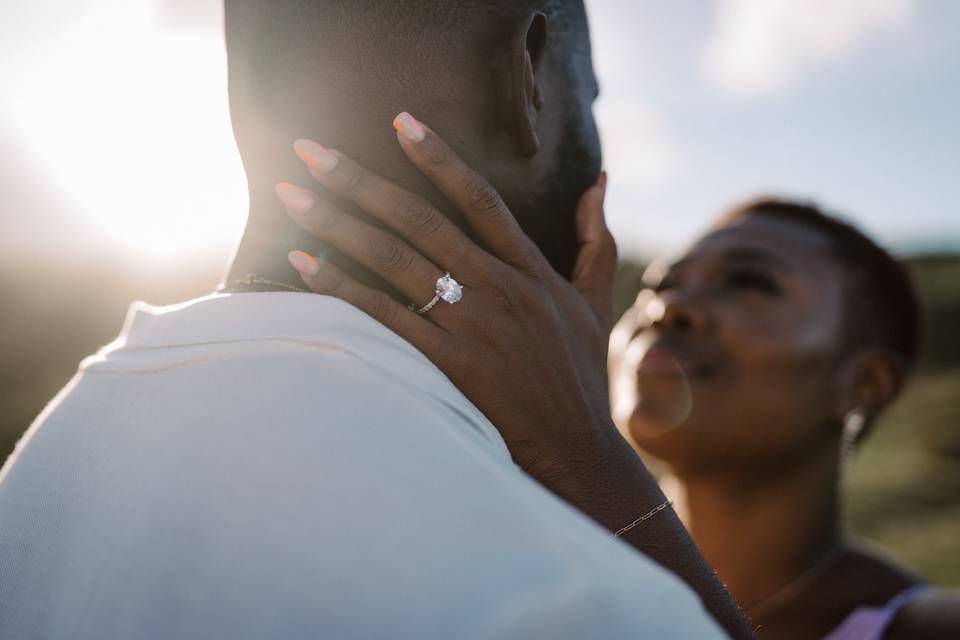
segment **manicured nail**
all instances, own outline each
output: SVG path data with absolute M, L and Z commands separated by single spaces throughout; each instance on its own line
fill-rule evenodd
M 289 209 L 303 213 L 309 211 L 315 203 L 313 195 L 308 191 L 290 183 L 282 182 L 275 185 L 275 190 L 279 198 Z
M 307 139 L 297 139 L 294 144 L 295 153 L 309 166 L 314 169 L 321 172 L 328 172 L 335 168 L 339 162 L 339 158 L 336 154 L 315 142 Z
M 316 275 L 320 269 L 320 263 L 312 256 L 302 251 L 293 251 L 288 254 L 288 260 L 295 269 L 302 274 L 310 276 Z
M 421 124 L 412 116 L 406 112 L 402 112 L 394 118 L 393 125 L 395 130 L 409 140 L 415 142 L 421 142 L 426 136 L 425 130 Z

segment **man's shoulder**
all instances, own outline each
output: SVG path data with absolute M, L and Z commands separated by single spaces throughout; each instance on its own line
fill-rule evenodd
M 509 452 L 495 428 L 422 353 L 359 311 L 337 299 L 315 295 L 270 293 L 207 297 L 167 307 L 133 303 L 119 338 L 82 362 L 79 373 L 36 420 L 24 444 L 42 427 L 49 443 L 73 440 L 76 424 L 85 424 L 92 438 L 101 433 L 121 434 L 136 425 L 140 432 L 172 433 L 172 424 L 194 434 L 193 447 L 224 445 L 205 436 L 216 432 L 214 425 L 228 423 L 235 436 L 264 438 L 264 425 L 270 425 L 276 438 L 294 438 L 306 442 L 333 436 L 339 428 L 352 428 L 374 440 L 381 431 L 408 430 L 408 438 L 428 437 L 471 441 L 501 459 L 509 460 Z
M 392 339 L 379 333 L 351 341 L 352 351 L 334 361 L 312 355 L 324 350 L 322 338 L 277 339 L 277 333 L 238 342 L 270 346 L 241 356 L 230 340 L 148 346 L 148 340 L 119 345 L 76 383 L 44 419 L 40 433 L 0 488 L 0 512 L 10 535 L 0 542 L 0 572 L 11 591 L 52 597 L 53 590 L 81 592 L 83 585 L 100 584 L 86 601 L 92 621 L 113 620 L 117 613 L 155 605 L 159 597 L 183 619 L 219 629 L 224 624 L 270 625 L 277 600 L 307 624 L 369 630 L 372 638 L 397 628 L 422 629 L 424 638 L 444 627 L 454 633 L 470 615 L 503 632 L 490 637 L 534 637 L 547 625 L 561 636 L 629 638 L 640 628 L 660 637 L 711 637 L 712 628 L 696 597 L 678 579 L 630 550 L 520 472 L 482 430 L 483 415 L 444 387 L 442 374 L 425 364 L 406 366 Z M 13 550 L 40 569 L 26 576 L 3 571 L 14 559 Z M 156 354 L 191 352 L 189 365 L 167 367 Z M 190 608 L 182 593 L 202 593 L 201 607 Z M 231 357 L 212 357 L 220 347 L 231 351 Z M 380 607 L 382 615 L 371 619 L 369 606 Z

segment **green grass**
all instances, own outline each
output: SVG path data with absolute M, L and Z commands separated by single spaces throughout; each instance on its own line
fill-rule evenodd
M 846 489 L 845 518 L 852 532 L 879 543 L 936 583 L 943 586 L 960 586 L 960 368 L 919 376 L 883 418 L 864 443 L 852 468 Z

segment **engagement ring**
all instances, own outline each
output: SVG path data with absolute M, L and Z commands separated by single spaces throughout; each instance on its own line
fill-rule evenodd
M 432 300 L 422 307 L 418 309 L 415 304 L 411 302 L 408 306 L 412 310 L 419 314 L 423 314 L 430 310 L 441 299 L 450 304 L 454 304 L 461 300 L 462 296 L 462 287 L 456 280 L 451 277 L 449 272 L 445 272 L 436 282 L 435 289 L 436 294 Z

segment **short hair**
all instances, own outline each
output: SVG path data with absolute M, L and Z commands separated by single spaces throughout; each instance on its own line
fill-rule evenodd
M 546 14 L 548 25 L 547 50 L 556 64 L 572 66 L 559 72 L 575 78 L 576 53 L 589 44 L 583 0 L 224 0 L 224 29 L 227 48 L 229 104 L 234 135 L 245 169 L 252 215 L 268 219 L 276 213 L 273 185 L 303 169 L 291 158 L 290 141 L 304 137 L 316 139 L 353 157 L 370 170 L 397 181 L 408 167 L 388 124 L 400 110 L 409 111 L 441 131 L 469 162 L 477 163 L 480 148 L 462 144 L 471 131 L 443 130 L 441 116 L 491 118 L 500 108 L 499 80 L 492 72 L 492 62 L 510 54 L 511 36 L 533 9 Z M 578 103 L 561 98 L 571 112 Z M 570 84 L 562 89 L 574 93 L 577 88 Z M 454 210 L 451 217 L 458 223 L 462 222 Z
M 556 40 L 574 32 L 585 12 L 581 0 L 318 0 L 224 0 L 224 27 L 227 51 L 230 61 L 231 99 L 270 110 L 295 97 L 290 96 L 292 71 L 301 71 L 300 79 L 312 76 L 309 62 L 320 54 L 331 55 L 337 48 L 331 41 L 351 50 L 343 67 L 335 77 L 366 87 L 375 95 L 392 91 L 428 92 L 435 87 L 435 80 L 426 74 L 404 73 L 398 80 L 396 70 L 407 64 L 422 66 L 450 64 L 459 44 L 479 42 L 510 27 L 530 11 L 539 10 L 548 16 L 552 38 Z M 398 87 L 399 82 L 418 86 Z
M 828 239 L 831 255 L 845 275 L 846 302 L 843 315 L 844 321 L 843 347 L 850 351 L 867 347 L 886 349 L 896 355 L 905 371 L 914 367 L 918 356 L 921 325 L 921 311 L 913 281 L 904 266 L 888 252 L 850 223 L 825 213 L 816 204 L 764 197 L 742 204 L 720 217 L 721 223 L 728 223 L 750 216 L 761 216 L 789 221 L 820 233 Z

